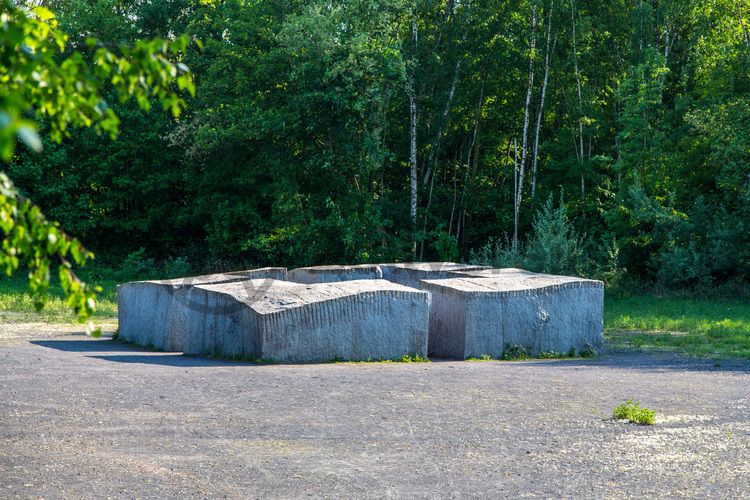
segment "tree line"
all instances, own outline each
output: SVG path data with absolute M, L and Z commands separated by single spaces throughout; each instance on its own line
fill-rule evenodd
M 116 86 L 105 87 L 104 94 L 121 123 L 116 142 L 90 129 L 67 129 L 61 144 L 45 138 L 41 155 L 21 146 L 6 169 L 21 191 L 97 254 L 97 261 L 113 266 L 135 253 L 158 259 L 181 258 L 201 270 L 237 265 L 299 265 L 445 259 L 470 259 L 611 277 L 625 273 L 630 279 L 674 287 L 748 281 L 750 270 L 750 0 L 252 0 L 50 0 L 45 2 L 69 37 L 68 49 L 91 59 L 98 47 L 185 34 L 200 43 L 186 46 L 181 60 L 192 72 L 196 89 L 178 118 L 138 102 L 118 102 Z

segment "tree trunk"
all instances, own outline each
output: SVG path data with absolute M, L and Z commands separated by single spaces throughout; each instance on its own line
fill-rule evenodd
M 513 168 L 514 172 L 514 227 L 512 245 L 513 250 L 516 251 L 518 247 L 518 232 L 519 212 L 516 208 L 516 201 L 519 197 L 518 192 L 519 192 L 518 173 L 518 155 L 517 140 L 514 138 L 513 142 L 514 152 Z
M 554 5 L 554 0 L 550 1 L 550 11 L 548 15 L 548 21 L 546 47 L 545 64 L 545 71 L 541 93 L 536 126 L 534 148 L 532 159 L 532 174 L 531 193 L 532 203 L 535 198 L 536 192 L 537 175 L 538 153 L 541 125 L 543 117 L 544 106 L 549 74 L 551 53 L 555 48 L 557 39 L 557 35 L 550 51 L 550 44 L 552 21 L 552 16 Z
M 409 93 L 410 125 L 410 217 L 412 236 L 411 234 L 412 258 L 416 257 L 417 204 L 418 189 L 417 180 L 417 106 L 415 93 L 417 65 L 416 66 L 418 36 L 417 31 L 417 13 L 415 4 L 414 15 L 411 28 L 411 33 L 414 51 L 412 80 Z
M 581 80 L 577 56 L 576 33 L 576 25 L 574 0 L 571 0 L 572 41 L 573 47 L 573 51 L 574 67 L 577 85 L 578 107 L 579 114 L 578 121 L 579 145 L 576 154 L 579 163 L 581 182 L 581 204 L 582 216 L 585 217 L 585 162 L 584 153 L 583 130 L 583 119 Z
M 537 21 L 536 10 L 536 6 L 532 6 L 531 34 L 529 66 L 529 75 L 525 103 L 523 132 L 521 154 L 521 160 L 518 175 L 518 179 L 514 202 L 514 234 L 513 245 L 516 249 L 518 244 L 517 233 L 522 196 L 527 150 L 528 132 L 530 109 L 534 75 L 533 66 L 534 54 L 536 42 L 536 25 Z

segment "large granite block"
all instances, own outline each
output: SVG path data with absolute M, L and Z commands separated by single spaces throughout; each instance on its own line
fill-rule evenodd
M 384 279 L 407 286 L 419 289 L 421 280 L 435 279 L 443 279 L 463 276 L 457 272 L 468 271 L 475 271 L 488 269 L 488 266 L 481 266 L 464 264 L 449 262 L 433 262 L 429 263 L 414 263 L 380 264 Z
M 429 353 L 433 356 L 462 359 L 486 355 L 501 357 L 506 346 L 523 346 L 534 355 L 547 351 L 568 352 L 574 347 L 580 351 L 588 347 L 599 349 L 603 341 L 603 282 L 571 277 L 537 274 L 515 269 L 492 273 L 484 270 L 479 276 L 422 281 L 422 289 L 431 293 Z
M 345 281 L 368 279 L 382 279 L 382 271 L 378 265 L 367 264 L 363 265 L 356 265 L 346 266 L 334 265 L 307 267 L 297 268 L 289 271 L 289 281 L 306 284 L 338 282 Z
M 119 334 L 120 338 L 139 345 L 167 351 L 181 351 L 183 334 L 187 312 L 187 291 L 197 285 L 248 281 L 254 279 L 281 280 L 286 279 L 287 272 L 285 268 L 262 268 L 258 269 L 157 281 L 143 281 L 126 283 L 118 287 L 118 308 Z
M 233 358 L 264 359 L 287 363 L 341 360 L 393 359 L 408 355 L 427 356 L 429 309 L 429 297 L 427 293 L 382 280 L 360 280 L 308 285 L 278 281 L 264 288 L 262 283 L 253 280 L 250 288 L 241 283 L 200 285 L 191 289 L 183 350 L 186 354 L 211 355 Z

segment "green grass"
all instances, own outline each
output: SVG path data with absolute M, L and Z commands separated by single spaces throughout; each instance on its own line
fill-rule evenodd
M 739 299 L 692 299 L 662 298 L 651 296 L 634 296 L 626 298 L 607 297 L 605 301 L 605 327 L 606 339 L 609 344 L 646 348 L 677 350 L 691 355 L 721 359 L 732 357 L 750 358 L 750 301 Z
M 41 312 L 37 313 L 34 308 L 34 303 L 28 292 L 28 281 L 22 277 L 16 276 L 9 278 L 3 275 L 0 279 L 0 321 L 30 322 L 70 323 L 75 322 L 75 316 L 65 303 L 63 291 L 58 284 L 54 283 L 50 288 L 49 300 Z M 94 321 L 109 321 L 117 318 L 117 304 L 116 281 L 101 281 L 93 283 L 102 286 L 103 290 L 97 302 L 97 309 L 94 315 Z
M 655 411 L 645 407 L 641 407 L 640 403 L 631 399 L 629 399 L 615 408 L 613 412 L 613 418 L 620 420 L 627 420 L 632 423 L 637 423 L 643 425 L 653 425 L 657 422 L 655 418 L 656 414 Z

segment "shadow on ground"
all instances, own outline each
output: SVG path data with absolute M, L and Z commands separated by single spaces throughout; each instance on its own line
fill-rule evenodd
M 563 365 L 573 367 L 587 367 L 594 366 L 638 370 L 651 370 L 662 371 L 669 370 L 692 371 L 716 371 L 750 373 L 750 361 L 742 359 L 734 359 L 715 361 L 710 359 L 691 357 L 675 352 L 652 352 L 637 350 L 628 352 L 619 351 L 614 353 L 608 353 L 596 358 L 560 360 L 535 360 L 521 361 L 527 366 L 548 366 Z
M 153 351 L 135 346 L 122 342 L 111 340 L 81 339 L 83 340 L 45 340 L 31 341 L 30 343 L 39 346 L 66 352 L 93 353 L 111 352 L 119 354 L 94 355 L 86 356 L 91 358 L 120 363 L 136 363 L 167 366 L 192 367 L 244 366 L 253 364 L 248 362 L 240 362 L 203 357 L 190 356 L 175 352 L 163 352 Z
M 750 372 L 750 360 L 734 359 L 717 361 L 703 358 L 688 357 L 675 352 L 653 352 L 637 349 L 619 350 L 605 353 L 601 356 L 596 358 L 556 360 L 493 361 L 487 362 L 510 366 L 517 364 L 528 367 L 539 366 L 552 366 L 576 368 L 594 366 L 638 370 L 662 370 L 701 371 Z M 98 353 L 87 357 L 118 363 L 135 363 L 181 367 L 257 366 L 263 366 L 263 364 L 184 355 L 183 353 L 153 351 L 119 341 L 89 339 L 91 338 L 72 340 L 44 340 L 30 341 L 34 345 L 67 352 Z M 455 360 L 433 359 L 434 362 L 456 362 Z

